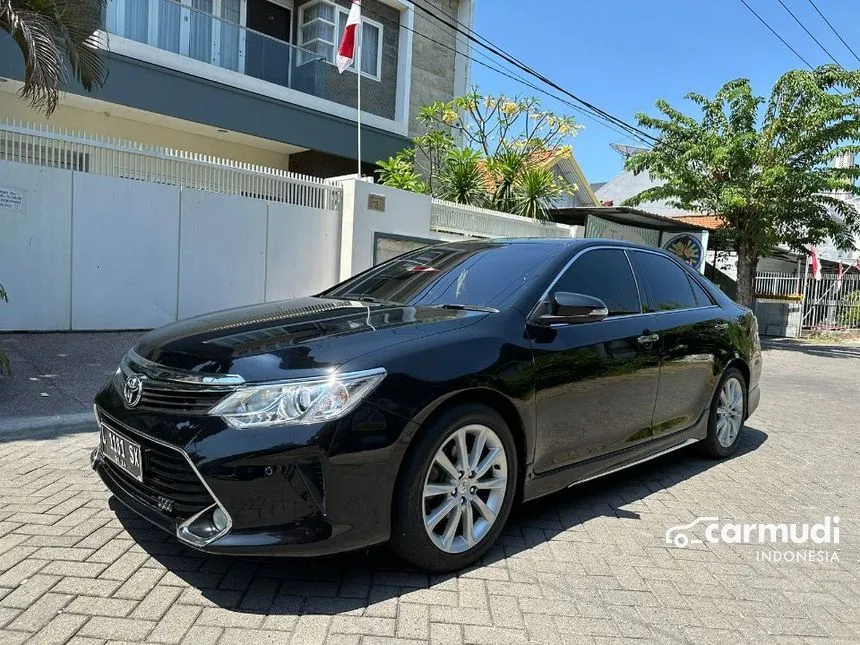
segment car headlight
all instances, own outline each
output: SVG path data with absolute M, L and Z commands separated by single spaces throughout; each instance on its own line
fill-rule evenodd
M 349 373 L 335 373 L 325 377 L 268 384 L 243 386 L 233 392 L 209 411 L 209 415 L 222 417 L 234 428 L 249 428 L 285 424 L 309 424 L 336 419 L 348 413 L 379 384 L 386 374 L 384 369 L 378 369 Z

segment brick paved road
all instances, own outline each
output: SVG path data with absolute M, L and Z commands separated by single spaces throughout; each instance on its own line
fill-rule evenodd
M 255 560 L 202 556 L 147 526 L 111 501 L 86 462 L 96 434 L 28 437 L 0 436 L 0 643 L 99 643 L 107 641 L 217 643 L 371 644 L 406 643 L 613 643 L 646 641 L 708 643 L 860 642 L 860 347 L 788 347 L 767 350 L 762 407 L 748 425 L 741 455 L 727 462 L 712 462 L 686 450 L 621 474 L 579 487 L 518 510 L 501 542 L 481 566 L 457 576 L 431 576 L 403 566 L 387 550 L 315 561 Z M 707 514 L 740 522 L 815 522 L 827 514 L 841 516 L 837 563 L 759 562 L 760 546 L 702 544 L 687 549 L 669 548 L 663 542 L 666 528 Z

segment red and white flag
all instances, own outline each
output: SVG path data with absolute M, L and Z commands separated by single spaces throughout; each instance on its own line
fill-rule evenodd
M 810 267 L 812 271 L 812 274 L 815 280 L 820 281 L 821 279 L 821 267 L 820 263 L 815 247 L 811 245 L 809 252 L 811 258 Z
M 357 36 L 357 31 L 361 21 L 361 6 L 359 2 L 353 0 L 341 42 L 338 50 L 336 62 L 339 73 L 343 73 L 346 69 L 350 67 L 355 59 Z

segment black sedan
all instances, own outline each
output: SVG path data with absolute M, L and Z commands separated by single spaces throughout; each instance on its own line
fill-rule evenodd
M 405 559 L 434 571 L 454 570 L 477 560 L 495 541 L 516 501 L 529 500 L 698 442 L 709 455 L 726 458 L 738 447 L 746 417 L 758 406 L 761 357 L 755 317 L 675 257 L 653 249 L 607 240 L 527 240 L 459 241 L 411 252 L 356 276 L 316 296 L 221 311 L 174 323 L 144 335 L 94 401 L 102 439 L 92 455 L 92 465 L 118 500 L 187 544 L 208 552 L 230 554 L 313 555 L 350 550 L 388 541 Z

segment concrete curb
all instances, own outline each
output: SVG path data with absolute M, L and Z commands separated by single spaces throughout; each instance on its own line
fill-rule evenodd
M 29 416 L 0 419 L 0 435 L 6 434 L 39 432 L 49 430 L 54 430 L 64 432 L 78 432 L 88 430 L 95 430 L 97 428 L 92 410 L 84 412 L 46 416 Z

